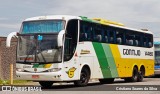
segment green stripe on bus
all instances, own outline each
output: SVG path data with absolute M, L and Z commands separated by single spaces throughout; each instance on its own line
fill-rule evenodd
M 34 64 L 32 68 L 44 68 L 45 64 Z
M 113 77 L 118 77 L 118 74 L 116 66 L 113 55 L 112 54 L 111 49 L 109 45 L 110 44 L 102 44 L 105 54 L 106 58 L 107 58 L 108 64 L 109 65 L 112 76 Z
M 39 68 L 44 68 L 44 66 L 46 65 L 42 64 L 37 67 Z
M 101 43 L 93 43 L 95 42 L 92 43 L 94 48 L 99 62 L 104 79 L 105 78 L 111 78 L 112 76 L 111 77 L 111 72 L 109 68 L 108 62 L 106 57 Z
M 38 68 L 39 66 L 39 64 L 34 64 L 32 68 Z
M 101 24 L 99 22 L 91 19 L 87 19 L 89 18 L 82 16 L 78 16 L 81 17 L 82 20 L 85 21 L 96 23 L 97 23 Z

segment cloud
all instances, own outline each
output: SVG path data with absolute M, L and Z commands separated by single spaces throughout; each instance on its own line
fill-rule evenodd
M 42 13 L 46 14 L 66 14 L 82 16 L 87 16 L 91 18 L 96 17 L 101 17 L 101 18 L 113 20 L 123 22 L 128 24 L 134 22 L 155 22 L 160 21 L 160 12 L 159 14 L 160 6 L 160 0 L 123 0 L 119 1 L 115 0 L 77 0 L 54 0 L 54 3 L 56 3 L 56 6 L 48 6 L 48 9 Z M 51 1 L 50 3 L 52 3 Z
M 0 28 L 4 28 L 15 29 L 19 29 L 20 28 L 20 24 L 14 23 L 15 24 L 10 24 L 0 23 Z
M 8 18 L 0 18 L 0 21 L 8 20 Z
M 28 0 L 24 1 L 20 0 L 6 0 L 0 3 L 0 9 L 1 13 L 0 18 L 0 27 L 7 28 L 12 28 L 19 29 L 21 25 L 15 25 L 10 23 L 19 23 L 24 19 L 30 17 L 42 15 L 66 14 L 70 15 L 85 16 L 86 16 L 90 18 L 94 18 L 97 17 L 111 20 L 116 21 L 123 23 L 127 26 L 137 28 L 147 28 L 152 30 L 155 34 L 159 33 L 159 29 L 158 29 L 160 26 L 159 21 L 160 23 L 160 12 L 159 14 L 160 6 L 160 0 L 118 0 L 120 1 L 114 0 Z M 7 20 L 5 24 L 1 22 L 5 20 Z M 4 18 L 6 17 L 7 19 Z

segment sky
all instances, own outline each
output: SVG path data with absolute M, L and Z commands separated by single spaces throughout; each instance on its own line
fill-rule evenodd
M 89 18 L 101 18 L 110 20 L 118 22 L 125 24 L 125 26 L 138 29 L 147 29 L 153 32 L 154 33 L 154 37 L 160 37 L 160 0 L 0 0 L 0 36 L 7 36 L 9 33 L 14 32 L 19 32 L 20 27 L 23 20 L 27 18 L 38 16 L 55 15 L 62 15 L 60 14 L 68 15 L 81 16 L 85 16 Z

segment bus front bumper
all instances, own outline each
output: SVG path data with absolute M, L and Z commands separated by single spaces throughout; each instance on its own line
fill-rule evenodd
M 52 72 L 38 73 L 23 72 L 20 72 L 16 71 L 16 79 L 20 80 L 24 80 L 39 81 L 64 81 L 60 78 L 63 78 L 60 76 L 62 76 L 60 71 L 58 72 Z

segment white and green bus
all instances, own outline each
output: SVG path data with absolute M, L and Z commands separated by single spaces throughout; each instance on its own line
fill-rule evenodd
M 115 78 L 121 78 L 126 80 L 124 81 L 130 81 L 134 82 L 138 81 L 142 81 L 144 76 L 149 76 L 154 74 L 154 57 L 153 34 L 149 31 L 139 30 L 130 28 L 123 26 L 123 24 L 101 19 L 90 19 L 86 17 L 79 16 L 59 15 L 54 15 L 52 16 L 41 16 L 37 17 L 29 18 L 23 21 L 21 28 L 19 32 L 13 32 L 7 36 L 7 45 L 9 48 L 11 38 L 15 35 L 18 39 L 17 50 L 16 71 L 16 75 L 17 79 L 36 81 L 38 81 L 42 87 L 50 87 L 53 83 L 60 82 L 74 82 L 75 85 L 79 86 L 83 86 L 87 85 L 90 79 L 98 79 L 102 83 L 109 83 L 113 82 Z

